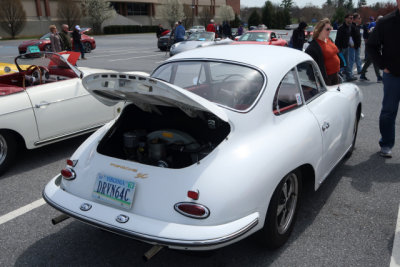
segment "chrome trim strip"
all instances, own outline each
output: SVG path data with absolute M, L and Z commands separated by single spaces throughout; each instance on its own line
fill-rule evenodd
M 88 133 L 94 131 L 99 128 L 103 126 L 105 124 L 100 124 L 86 129 L 70 133 L 54 137 L 39 141 L 35 142 L 34 145 L 37 146 L 41 145 L 58 141 L 83 134 Z
M 43 198 L 49 205 L 63 213 L 64 213 L 76 219 L 93 226 L 105 229 L 105 230 L 113 232 L 117 234 L 148 243 L 155 243 L 161 245 L 168 246 L 183 247 L 181 248 L 190 247 L 198 247 L 213 246 L 222 244 L 233 240 L 243 235 L 249 231 L 253 228 L 258 224 L 258 218 L 255 219 L 250 223 L 241 229 L 229 235 L 224 236 L 219 238 L 203 240 L 183 240 L 163 238 L 132 231 L 111 225 L 76 213 L 70 210 L 64 208 L 54 202 L 46 195 L 44 189 L 42 193 Z

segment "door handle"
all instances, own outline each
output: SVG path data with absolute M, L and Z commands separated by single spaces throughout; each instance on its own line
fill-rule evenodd
M 322 130 L 324 131 L 328 129 L 330 125 L 329 124 L 328 122 L 324 122 L 322 126 Z
M 35 108 L 42 108 L 47 106 L 51 104 L 50 103 L 45 101 L 41 101 L 43 102 L 40 102 L 40 104 L 35 104 Z

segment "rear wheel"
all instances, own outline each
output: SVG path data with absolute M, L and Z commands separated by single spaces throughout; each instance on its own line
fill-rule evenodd
M 301 173 L 297 170 L 292 171 L 283 178 L 275 190 L 273 195 L 270 201 L 263 229 L 260 232 L 260 237 L 263 244 L 270 249 L 276 249 L 283 245 L 288 239 L 293 229 L 296 218 L 299 205 L 302 185 Z
M 0 131 L 0 175 L 4 173 L 13 162 L 15 158 L 17 151 L 17 145 L 15 137 L 10 133 Z
M 83 45 L 85 53 L 90 53 L 92 49 L 92 47 L 90 43 L 89 42 L 85 42 L 84 44 L 83 42 Z

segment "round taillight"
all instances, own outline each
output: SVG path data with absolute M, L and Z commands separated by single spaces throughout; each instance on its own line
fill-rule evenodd
M 62 170 L 61 169 L 61 174 L 63 178 L 67 180 L 71 180 L 75 179 L 76 175 L 74 171 L 72 169 L 66 168 Z
M 192 218 L 201 219 L 207 218 L 210 214 L 209 209 L 205 206 L 200 204 L 188 202 L 182 202 L 175 204 L 174 209 L 181 214 Z
M 75 167 L 77 163 L 77 160 L 74 160 L 68 159 L 66 162 L 68 166 Z

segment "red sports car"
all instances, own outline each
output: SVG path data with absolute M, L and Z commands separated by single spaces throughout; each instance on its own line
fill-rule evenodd
M 19 53 L 22 54 L 26 53 L 28 45 L 29 46 L 38 46 L 41 52 L 42 51 L 47 51 L 51 52 L 50 36 L 50 32 L 41 37 L 39 40 L 33 40 L 25 41 L 21 44 L 18 47 Z M 87 30 L 83 30 L 85 31 L 81 31 L 82 35 L 81 38 L 85 51 L 85 53 L 90 53 L 91 51 L 92 50 L 96 48 L 96 43 L 93 37 L 87 35 L 83 33 L 89 31 Z M 72 39 L 71 37 L 72 47 L 73 45 Z
M 287 41 L 279 37 L 278 38 L 278 34 L 272 31 L 268 30 L 252 30 L 254 31 L 249 31 L 242 35 L 239 39 L 232 43 L 235 44 L 261 44 L 270 45 L 283 46 L 287 46 Z

